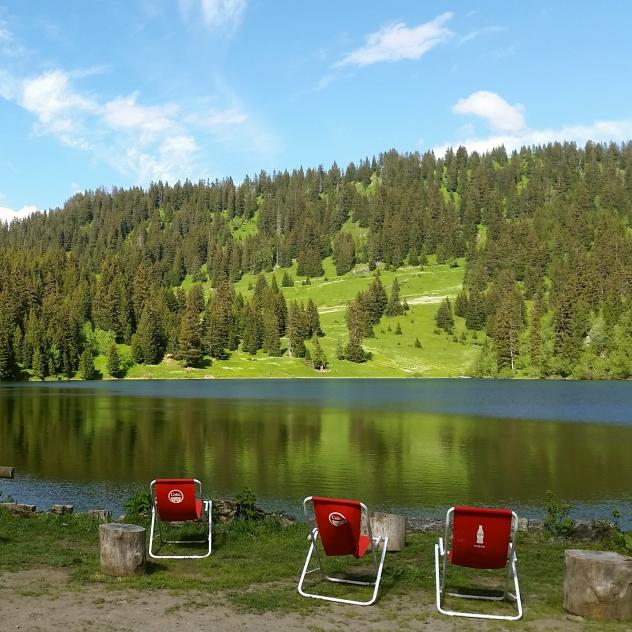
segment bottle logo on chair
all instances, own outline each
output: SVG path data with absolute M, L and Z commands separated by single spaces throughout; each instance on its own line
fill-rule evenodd
M 334 527 L 338 527 L 343 525 L 347 523 L 346 517 L 342 514 L 338 512 L 331 512 L 328 517 L 329 521 Z
M 172 489 L 168 494 L 168 500 L 172 503 L 177 504 L 181 503 L 184 499 L 184 495 L 181 491 L 177 489 Z
M 478 548 L 485 548 L 484 541 L 484 533 L 482 524 L 478 526 L 478 530 L 476 536 L 476 542 L 475 547 Z

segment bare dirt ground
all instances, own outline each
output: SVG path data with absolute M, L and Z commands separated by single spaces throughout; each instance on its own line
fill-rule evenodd
M 142 590 L 114 587 L 97 583 L 85 586 L 69 583 L 67 572 L 37 569 L 15 573 L 0 573 L 0 630 L 27 632 L 185 632 L 206 629 L 226 631 L 338 631 L 421 630 L 441 632 L 491 630 L 576 631 L 585 629 L 600 630 L 599 626 L 586 628 L 584 621 L 562 615 L 559 619 L 533 622 L 504 623 L 438 617 L 432 604 L 418 604 L 404 599 L 387 604 L 364 608 L 329 603 L 309 614 L 267 612 L 259 614 L 239 612 L 221 596 L 192 591 Z M 287 585 L 289 591 L 295 587 Z

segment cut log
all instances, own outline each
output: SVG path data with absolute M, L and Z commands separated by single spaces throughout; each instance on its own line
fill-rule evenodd
M 61 515 L 70 514 L 74 512 L 74 506 L 69 504 L 56 504 L 51 506 L 50 511 L 51 514 L 56 514 Z
M 394 514 L 378 512 L 371 512 L 370 517 L 371 529 L 373 537 L 381 536 L 388 537 L 387 551 L 400 551 L 405 547 L 406 537 L 406 520 L 404 516 Z
M 145 552 L 146 530 L 142 527 L 130 524 L 108 523 L 99 526 L 100 542 L 100 565 L 102 573 L 113 576 L 131 576 L 144 574 L 146 557 Z
M 627 620 L 632 618 L 632 557 L 610 552 L 583 550 L 567 550 L 565 554 L 566 562 L 566 569 L 564 585 L 564 609 L 571 613 L 593 619 Z
M 111 512 L 107 510 L 96 509 L 92 509 L 87 511 L 87 515 L 92 519 L 98 522 L 103 523 L 107 523 L 111 518 Z
M 13 479 L 15 474 L 15 467 L 0 466 L 0 478 L 6 478 Z
M 0 507 L 2 507 L 17 515 L 30 515 L 36 513 L 36 506 L 34 505 L 19 503 L 0 503 Z

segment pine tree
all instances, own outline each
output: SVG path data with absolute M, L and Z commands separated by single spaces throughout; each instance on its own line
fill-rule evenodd
M 93 354 L 90 346 L 88 344 L 85 348 L 80 357 L 79 364 L 79 372 L 84 380 L 96 380 L 99 374 L 95 367 Z
M 251 302 L 245 307 L 243 319 L 243 334 L 242 347 L 243 351 L 252 355 L 256 354 L 258 350 L 262 348 L 263 338 L 263 326 L 261 312 L 256 309 Z
M 39 379 L 44 380 L 47 375 L 47 359 L 41 351 L 39 347 L 36 347 L 33 353 L 32 360 L 32 367 L 33 375 Z
M 306 348 L 304 343 L 305 337 L 305 326 L 303 313 L 297 302 L 294 301 L 290 303 L 288 311 L 288 324 L 287 331 L 289 347 L 289 355 L 292 357 L 304 357 Z
M 540 292 L 534 295 L 529 328 L 529 345 L 530 361 L 532 369 L 538 369 L 541 363 L 542 345 L 541 325 L 542 313 L 542 298 Z
M 289 273 L 285 271 L 282 278 L 282 284 L 281 282 L 282 287 L 294 287 L 294 282 L 292 278 Z
M 398 320 L 397 325 L 395 332 L 395 335 L 401 335 L 403 334 L 400 323 Z
M 277 357 L 282 355 L 280 341 L 278 320 L 274 310 L 265 308 L 262 313 L 263 336 L 262 345 L 262 349 L 270 356 Z
M 399 283 L 398 282 L 397 277 L 395 277 L 392 284 L 391 289 L 391 294 L 389 298 L 388 303 L 385 308 L 384 314 L 389 317 L 401 315 L 404 313 L 404 310 L 399 297 L 400 293 Z
M 0 295 L 0 381 L 12 380 L 17 376 L 18 370 L 15 356 L 13 339 L 14 337 L 14 329 L 13 324 L 10 320 L 4 305 L 5 298 Z
M 420 349 L 422 348 L 421 342 L 420 342 L 418 337 L 416 337 L 414 343 L 414 347 Z
M 137 332 L 135 335 L 137 345 L 141 352 L 142 362 L 149 364 L 158 364 L 162 361 L 166 349 L 167 341 L 163 323 L 158 311 L 154 306 L 153 301 L 149 301 L 146 305 L 141 318 Z M 132 345 L 134 348 L 134 341 Z
M 226 359 L 228 355 L 227 349 L 236 349 L 235 333 L 231 336 L 234 318 L 233 311 L 234 293 L 232 287 L 226 278 L 221 278 L 213 295 L 207 306 L 204 322 L 205 338 L 211 357 L 219 359 Z
M 120 358 L 117 345 L 115 343 L 110 346 L 107 357 L 107 370 L 111 377 L 118 378 L 121 372 L 121 365 Z
M 327 358 L 322 349 L 317 335 L 315 334 L 312 339 L 313 350 L 311 360 L 311 364 L 313 368 L 322 372 L 328 368 L 328 362 Z
M 449 299 L 445 298 L 441 303 L 435 316 L 436 326 L 440 329 L 442 329 L 448 333 L 453 333 L 454 321 L 452 314 L 452 308 Z
M 325 336 L 321 328 L 319 315 L 318 310 L 311 298 L 308 301 L 306 309 L 306 318 L 308 323 L 307 336 L 311 337 L 315 335 L 318 336 Z
M 187 301 L 186 307 L 181 319 L 178 338 L 178 347 L 175 356 L 183 367 L 194 367 L 199 366 L 202 360 L 203 356 L 201 337 L 201 328 L 198 307 L 199 309 L 199 301 L 194 293 L 190 291 Z
M 353 362 L 360 363 L 364 362 L 368 359 L 366 353 L 362 347 L 362 322 L 364 317 L 356 300 L 349 305 L 347 312 L 347 325 L 349 333 L 349 339 L 344 349 L 344 355 L 345 359 Z

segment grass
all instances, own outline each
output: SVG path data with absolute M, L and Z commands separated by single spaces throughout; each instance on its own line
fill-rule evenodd
M 238 611 L 257 612 L 274 611 L 301 615 L 317 609 L 330 607 L 322 602 L 301 598 L 296 592 L 296 583 L 307 549 L 305 526 L 301 524 L 285 527 L 275 522 L 251 523 L 234 523 L 230 526 L 217 525 L 214 531 L 214 551 L 210 558 L 202 560 L 148 562 L 146 575 L 132 578 L 109 578 L 99 573 L 97 525 L 83 515 L 16 517 L 0 508 L 0 571 L 22 571 L 28 569 L 70 569 L 70 580 L 63 590 L 76 590 L 87 585 L 100 585 L 109 590 L 141 590 L 165 589 L 185 594 L 188 606 L 195 606 L 196 600 L 206 604 L 203 594 L 212 593 L 225 599 Z M 429 534 L 412 534 L 403 552 L 387 554 L 382 587 L 377 605 L 362 613 L 380 620 L 387 620 L 401 615 L 402 606 L 410 618 L 431 620 L 439 616 L 430 608 L 434 602 L 434 566 L 433 547 L 437 536 Z M 541 536 L 521 535 L 517 544 L 519 574 L 525 608 L 524 627 L 544 619 L 565 620 L 562 604 L 564 550 L 568 548 L 608 548 L 608 543 L 591 544 L 548 540 Z M 605 630 L 624 630 L 627 624 L 587 622 L 584 629 Z M 472 575 L 470 568 L 460 572 L 451 569 L 452 585 L 464 585 Z M 321 584 L 317 587 L 338 595 L 350 595 L 349 588 Z M 328 558 L 329 568 L 336 570 L 349 563 L 346 559 Z M 476 570 L 475 580 L 488 586 L 490 578 Z M 481 610 L 488 610 L 490 606 L 481 603 Z
M 451 377 L 467 375 L 478 353 L 478 340 L 473 333 L 466 331 L 463 319 L 457 318 L 454 336 L 443 333 L 436 335 L 434 318 L 439 302 L 446 296 L 454 300 L 462 285 L 464 269 L 462 260 L 456 268 L 432 263 L 424 268 L 410 267 L 394 271 L 381 271 L 381 279 L 388 293 L 395 276 L 400 284 L 400 296 L 408 301 L 410 308 L 402 317 L 385 318 L 374 328 L 375 337 L 364 340 L 364 348 L 372 354 L 371 360 L 361 365 L 336 359 L 337 341 L 345 342 L 347 338 L 345 311 L 347 304 L 373 281 L 373 273 L 360 264 L 353 272 L 340 277 L 336 275 L 333 261 L 328 257 L 323 263 L 325 275 L 304 286 L 296 274 L 296 262 L 288 271 L 294 280 L 294 286 L 283 290 L 286 299 L 304 301 L 311 299 L 318 305 L 325 337 L 319 341 L 330 363 L 327 372 L 318 372 L 306 366 L 302 360 L 288 357 L 270 357 L 260 351 L 255 356 L 239 351 L 233 352 L 228 360 L 208 362 L 205 368 L 184 368 L 170 358 L 157 365 L 133 365 L 126 374 L 130 378 L 224 378 L 299 377 Z M 246 274 L 234 287 L 246 297 L 250 297 L 256 281 L 256 275 Z M 98 356 L 94 362 L 107 378 L 105 356 Z M 264 275 L 270 284 L 274 273 L 279 285 L 285 269 Z M 357 232 L 363 230 L 349 223 L 348 230 Z M 205 283 L 204 288 L 207 295 L 211 292 L 210 283 Z M 398 321 L 403 335 L 395 335 Z M 189 287 L 192 280 L 186 279 L 182 286 Z M 421 343 L 421 348 L 414 347 L 416 337 Z M 287 349 L 287 340 L 282 338 L 282 347 Z M 128 354 L 128 349 L 122 349 L 122 354 Z

